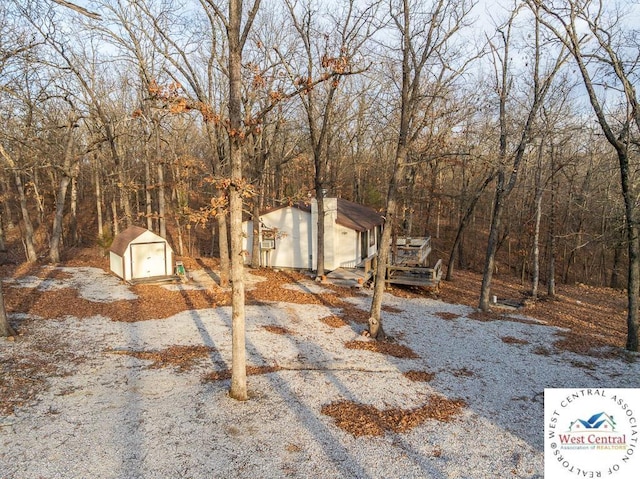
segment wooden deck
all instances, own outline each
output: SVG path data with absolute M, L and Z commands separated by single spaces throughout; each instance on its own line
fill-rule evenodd
M 430 237 L 422 237 L 420 238 L 398 238 L 391 254 L 391 261 L 387 268 L 385 283 L 390 284 L 431 287 L 438 287 L 442 277 L 442 260 L 438 260 L 432 268 L 428 266 L 429 256 L 432 250 Z M 334 284 L 349 287 L 361 287 L 371 279 L 374 273 L 376 256 L 372 255 L 356 265 L 355 262 L 346 264 L 327 274 L 327 280 Z
M 437 287 L 441 281 L 442 273 L 442 260 L 439 260 L 433 268 L 421 266 L 403 266 L 389 265 L 387 269 L 387 276 L 386 283 L 391 284 Z
M 346 264 L 341 267 L 334 270 L 327 274 L 327 279 L 331 281 L 333 284 L 350 287 L 361 287 L 370 280 L 374 272 L 374 264 L 377 256 L 375 254 L 363 259 L 359 264 Z
M 338 268 L 327 274 L 327 278 L 331 283 L 339 286 L 352 287 L 362 287 L 372 276 L 372 270 L 367 271 L 363 268 Z
M 431 251 L 431 237 L 422 237 L 420 238 L 398 238 L 395 246 L 392 252 L 392 257 L 391 264 L 401 266 L 427 266 L 428 257 Z
M 398 238 L 396 245 L 392 254 L 392 259 L 387 269 L 386 284 L 395 284 L 434 287 L 438 286 L 441 280 L 442 274 L 442 260 L 438 260 L 434 267 L 428 267 L 428 258 L 431 251 L 431 237 L 423 237 L 421 238 Z

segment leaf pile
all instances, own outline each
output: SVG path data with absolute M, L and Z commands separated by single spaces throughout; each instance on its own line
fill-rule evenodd
M 246 372 L 247 376 L 261 375 L 276 372 L 282 369 L 282 368 L 276 365 L 274 366 L 246 366 Z M 231 369 L 226 369 L 224 370 L 214 371 L 208 374 L 203 377 L 203 381 L 216 381 L 227 380 L 231 378 Z
M 331 327 L 336 328 L 340 328 L 347 325 L 347 324 L 343 319 L 338 316 L 334 315 L 330 315 L 332 316 L 325 317 L 320 320 L 321 321 Z
M 205 309 L 230 304 L 230 294 L 221 290 L 169 291 L 158 286 L 138 285 L 131 288 L 139 297 L 134 300 L 122 300 L 106 303 L 90 301 L 80 297 L 76 289 L 70 288 L 47 291 L 38 291 L 32 288 L 10 287 L 5 292 L 5 305 L 8 313 L 22 313 L 36 315 L 46 319 L 64 318 L 71 315 L 82 318 L 98 315 L 108 317 L 114 321 L 131 322 L 166 318 L 187 310 Z
M 436 420 L 442 422 L 450 422 L 453 418 L 461 413 L 466 404 L 461 400 L 451 400 L 441 396 L 430 396 L 428 403 L 418 408 L 412 409 L 404 409 L 396 408 L 381 410 L 373 406 L 356 403 L 351 401 L 343 400 L 326 405 L 321 408 L 322 414 L 332 417 L 338 427 L 356 437 L 367 436 L 382 436 L 388 431 L 399 433 L 407 432 L 428 420 Z
M 12 414 L 15 409 L 26 406 L 35 401 L 38 395 L 47 390 L 49 384 L 48 380 L 53 377 L 62 377 L 73 373 L 70 368 L 83 361 L 84 357 L 76 353 L 61 337 L 51 334 L 35 337 L 31 341 L 32 346 L 28 351 L 18 347 L 9 349 L 9 354 L 0 356 L 0 416 L 6 416 Z M 28 324 L 23 327 L 24 334 L 31 334 Z M 22 339 L 19 335 L 16 340 L 16 347 Z
M 394 342 L 382 341 L 378 341 L 370 340 L 372 341 L 353 340 L 345 343 L 345 347 L 349 349 L 371 351 L 388 355 L 398 358 L 415 359 L 420 357 L 410 348 Z
M 436 373 L 425 371 L 411 370 L 403 373 L 404 376 L 410 380 L 416 382 L 429 382 L 434 379 Z
M 505 337 L 501 337 L 502 342 L 508 344 L 519 344 L 523 345 L 530 344 L 530 342 L 524 339 L 514 337 L 510 336 L 503 336 Z
M 213 347 L 201 346 L 194 346 L 174 345 L 165 349 L 156 351 L 128 351 L 124 350 L 110 351 L 111 353 L 124 354 L 143 360 L 152 361 L 148 368 L 155 369 L 169 367 L 175 367 L 182 371 L 187 371 L 192 369 L 200 360 L 209 356 L 217 350 Z
M 434 313 L 439 317 L 446 320 L 453 320 L 459 318 L 460 316 L 459 314 L 448 312 L 444 312 L 440 311 L 442 312 L 438 312 Z
M 263 329 L 274 334 L 285 335 L 289 335 L 294 334 L 290 330 L 284 327 L 275 325 L 262 325 Z

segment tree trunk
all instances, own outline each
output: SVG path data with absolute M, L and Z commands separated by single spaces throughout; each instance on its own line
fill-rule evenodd
M 322 278 L 325 273 L 324 269 L 325 249 L 325 218 L 324 195 L 322 190 L 321 183 L 316 183 L 316 188 L 317 210 L 318 214 L 317 223 L 317 239 L 316 270 L 317 277 Z
M 5 224 L 7 231 L 11 231 L 14 227 L 12 213 L 10 205 L 9 197 L 9 193 L 11 189 L 9 185 L 9 181 L 8 177 L 3 176 L 0 185 L 0 194 L 5 194 L 5 200 L 1 203 L 3 203 L 4 215 Z
M 8 319 L 5 307 L 2 287 L 2 283 L 0 280 L 0 337 L 16 336 L 15 330 L 11 326 Z
M 252 245 L 251 268 L 258 268 L 261 264 L 261 255 L 262 253 L 260 247 L 260 205 L 259 201 L 255 201 L 253 205 L 252 212 Z
M 95 187 L 95 196 L 96 204 L 98 235 L 98 237 L 101 241 L 104 237 L 103 212 L 103 197 L 100 178 L 99 169 L 96 164 L 94 175 Z M 97 157 L 96 162 L 97 164 Z
M 70 220 L 69 224 L 70 230 L 70 235 L 72 243 L 75 246 L 79 245 L 80 241 L 80 237 L 78 229 L 77 207 L 78 205 L 78 175 L 75 171 L 71 181 L 70 208 Z
M 556 244 L 556 218 L 557 212 L 556 199 L 557 181 L 555 177 L 555 149 L 552 144 L 551 156 L 550 154 L 551 167 L 551 171 L 554 176 L 551 179 L 551 188 L 550 207 L 548 233 L 548 261 L 547 284 L 547 294 L 550 298 L 554 298 L 556 294 L 555 281 L 555 266 Z
M 34 244 L 34 232 L 33 225 L 31 221 L 27 205 L 27 201 L 23 186 L 21 177 L 19 171 L 14 171 L 14 179 L 19 196 L 19 200 L 25 231 L 24 237 L 26 253 L 26 262 L 34 262 L 37 260 L 37 256 Z
M 127 183 L 125 179 L 125 175 L 121 164 L 118 168 L 118 177 L 120 185 L 119 194 L 120 192 L 120 206 L 123 213 L 126 227 L 130 227 L 132 224 L 132 218 L 130 200 L 129 192 Z
M 447 273 L 445 279 L 447 281 L 452 281 L 453 277 L 454 266 L 456 254 L 455 253 L 458 248 L 460 248 L 460 261 L 462 261 L 461 247 L 462 241 L 463 233 L 475 209 L 475 207 L 483 192 L 493 179 L 494 175 L 492 174 L 487 177 L 472 199 L 459 225 L 454 242 L 450 251 L 449 259 L 447 269 Z
M 158 194 L 158 211 L 159 233 L 161 237 L 166 239 L 167 235 L 166 224 L 166 206 L 165 195 L 164 172 L 163 165 L 160 161 L 157 166 Z
M 145 162 L 145 212 L 147 229 L 153 232 L 153 204 L 151 192 L 151 177 L 149 159 L 147 158 Z
M 2 252 L 6 251 L 5 239 L 3 223 L 3 215 L 1 211 L 0 213 L 0 252 Z
M 242 208 L 243 179 L 242 174 L 242 128 L 242 56 L 243 42 L 241 34 L 242 0 L 229 0 L 229 14 L 227 34 L 229 42 L 228 72 L 229 76 L 229 151 L 231 171 L 231 183 L 229 188 L 231 252 L 232 310 L 232 370 L 230 396 L 235 399 L 243 401 L 248 399 L 246 372 L 244 259 L 243 253 Z M 255 1 L 253 12 L 257 12 L 259 1 Z M 251 18 L 247 22 L 246 29 L 250 28 Z
M 63 173 L 60 183 L 56 203 L 56 209 L 54 217 L 52 233 L 50 244 L 50 252 L 49 257 L 51 263 L 56 264 L 60 262 L 60 247 L 62 243 L 62 227 L 65 203 L 68 186 L 72 178 Z
M 55 264 L 59 263 L 61 258 L 60 249 L 62 241 L 64 210 L 67 192 L 72 176 L 71 159 L 73 151 L 75 121 L 70 121 L 67 133 L 67 139 L 63 155 L 63 164 L 61 168 L 61 177 L 58 192 L 56 199 L 56 206 L 52 229 L 52 233 L 49 245 L 50 249 L 49 257 L 51 262 Z
M 634 216 L 635 198 L 631 190 L 631 184 L 629 158 L 625 150 L 618 150 L 618 156 L 620 168 L 622 190 L 625 207 L 626 230 L 627 234 L 629 263 L 628 270 L 627 299 L 628 306 L 627 315 L 627 341 L 626 346 L 627 350 L 636 352 L 640 351 L 638 338 L 640 322 L 639 308 L 640 304 L 640 241 Z
M 369 327 L 369 333 L 372 338 L 383 341 L 386 337 L 383 327 L 383 323 L 381 313 L 382 302 L 385 290 L 387 269 L 391 252 L 393 231 L 395 225 L 397 214 L 397 185 L 402 177 L 404 166 L 406 162 L 406 147 L 402 144 L 398 146 L 394 167 L 394 172 L 390 181 L 387 196 L 387 206 L 385 216 L 385 223 L 381 238 L 377 260 L 377 266 L 375 272 L 374 290 L 368 323 Z
M 114 237 L 118 235 L 119 233 L 119 220 L 116 201 L 115 197 L 113 197 L 111 203 L 111 208 L 113 227 L 113 235 Z
M 490 306 L 490 287 L 495 266 L 495 257 L 498 245 L 500 227 L 501 229 L 504 195 L 504 171 L 498 172 L 498 184 L 496 188 L 496 193 L 494 201 L 493 211 L 485 260 L 480 294 L 479 309 L 486 312 Z
M 540 239 L 540 228 L 542 213 L 542 200 L 543 196 L 542 175 L 542 165 L 543 143 L 541 141 L 538 150 L 538 161 L 535 176 L 535 219 L 533 245 L 533 271 L 531 295 L 533 299 L 537 299 L 538 293 L 540 274 L 540 249 L 539 245 Z

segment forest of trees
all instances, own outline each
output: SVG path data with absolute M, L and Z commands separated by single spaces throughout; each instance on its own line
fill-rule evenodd
M 629 288 L 630 349 L 637 350 L 637 297 L 640 280 L 636 202 L 640 117 L 636 93 L 639 41 L 636 21 L 615 2 L 600 0 L 515 1 L 437 0 L 255 0 L 243 9 L 238 0 L 90 0 L 67 3 L 53 0 L 8 0 L 0 3 L 0 250 L 6 249 L 9 237 L 18 238 L 25 262 L 45 258 L 55 264 L 75 247 L 106 247 L 117 232 L 135 223 L 167 236 L 180 255 L 219 257 L 225 282 L 233 261 L 234 223 L 265 208 L 316 196 L 320 191 L 379 208 L 400 235 L 432 236 L 437 253 L 448 264 L 447 279 L 455 280 L 455 269 L 473 269 L 485 275 L 479 305 L 485 308 L 492 274 L 515 273 L 535 297 L 543 290 L 553 296 L 556 282 Z

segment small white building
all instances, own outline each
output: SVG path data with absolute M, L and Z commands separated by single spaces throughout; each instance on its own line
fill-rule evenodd
M 173 274 L 173 250 L 165 239 L 147 229 L 136 226 L 130 226 L 115 237 L 110 249 L 110 270 L 126 281 L 145 278 L 168 276 Z
M 318 211 L 316 198 L 307 203 L 302 203 L 270 210 L 260 216 L 261 266 L 317 270 L 317 237 Z M 339 198 L 324 198 L 325 215 L 324 220 L 325 235 L 324 240 L 324 253 L 325 269 L 330 271 L 339 268 L 354 268 L 365 259 L 377 254 L 384 218 L 372 208 Z M 243 222 L 244 248 L 249 254 L 247 258 L 251 257 L 253 238 L 253 221 Z

